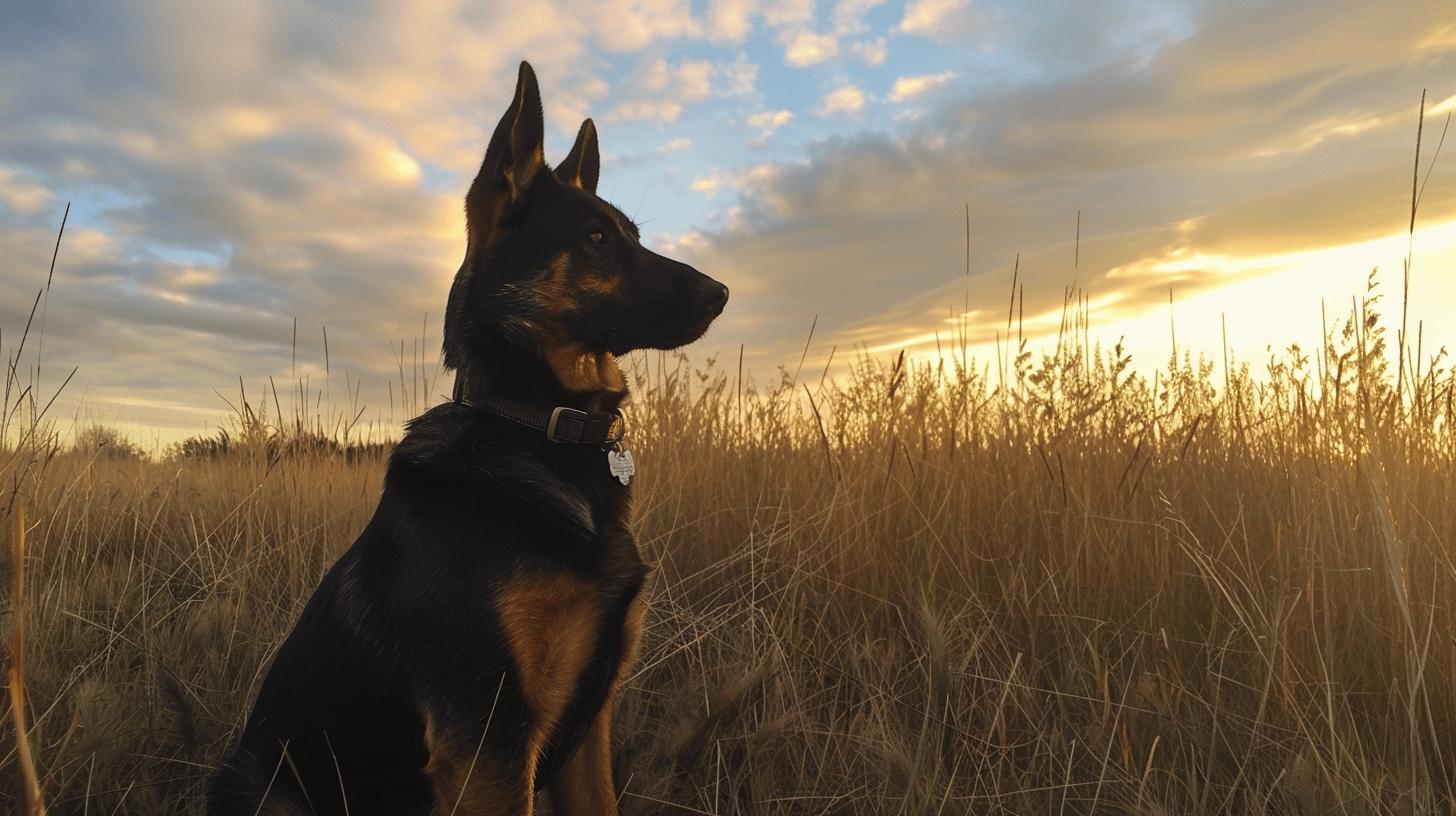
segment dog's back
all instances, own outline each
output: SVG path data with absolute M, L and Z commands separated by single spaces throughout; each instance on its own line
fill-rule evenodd
M 293 630 L 276 655 L 235 751 L 220 767 L 209 792 L 209 813 L 243 814 L 266 813 L 425 813 L 432 803 L 429 782 L 423 772 L 426 758 L 422 727 L 407 688 L 397 649 L 379 647 L 394 636 L 388 620 L 391 594 L 384 589 L 380 566 L 389 562 L 390 538 L 398 510 L 384 501 L 367 529 L 326 575 Z M 361 803 L 349 810 L 346 801 Z

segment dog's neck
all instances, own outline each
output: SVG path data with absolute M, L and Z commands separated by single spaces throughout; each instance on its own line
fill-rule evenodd
M 578 346 L 562 345 L 541 356 L 525 359 L 507 353 L 488 363 L 478 360 L 457 370 L 453 399 L 479 405 L 489 398 L 501 398 L 545 408 L 563 406 L 592 413 L 616 410 L 628 393 L 626 382 L 614 357 L 607 352 L 586 352 Z

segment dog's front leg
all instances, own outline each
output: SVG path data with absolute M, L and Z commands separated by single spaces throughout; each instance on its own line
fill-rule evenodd
M 429 757 L 425 770 L 434 790 L 437 816 L 532 816 L 533 804 L 535 757 L 523 743 L 518 750 L 502 751 L 498 741 L 485 739 L 483 733 L 471 736 L 468 729 L 457 725 L 442 727 L 435 716 L 426 719 L 426 741 Z
M 611 699 L 598 713 L 581 744 L 549 785 L 554 811 L 558 816 L 616 816 L 617 811 L 611 760 L 611 730 L 615 701 Z
M 612 726 L 619 696 L 634 663 L 641 641 L 645 612 L 645 598 L 639 595 L 630 602 L 622 624 L 622 654 L 612 686 L 606 700 L 593 721 L 581 745 L 549 785 L 555 812 L 561 816 L 614 816 L 618 813 L 612 767 Z

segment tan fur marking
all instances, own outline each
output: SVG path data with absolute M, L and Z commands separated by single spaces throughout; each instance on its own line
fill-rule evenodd
M 575 393 L 597 393 L 626 394 L 625 380 L 614 356 L 606 352 L 589 352 L 581 344 L 569 339 L 563 327 L 557 326 L 547 332 L 545 357 L 548 365 L 553 371 L 564 388 Z M 577 293 L 571 290 L 569 255 L 561 252 L 546 266 L 547 274 L 535 288 L 533 295 L 548 314 L 560 315 L 575 307 L 574 297 Z M 573 285 L 584 291 L 596 291 L 596 279 L 582 275 Z
M 557 575 L 535 579 L 518 579 L 510 582 L 500 594 L 497 609 L 520 674 L 523 695 L 534 716 L 530 743 L 533 756 L 561 717 L 591 656 L 597 637 L 600 618 L 597 601 L 589 586 L 572 577 Z
M 623 621 L 622 637 L 623 647 L 622 657 L 612 694 L 616 695 L 622 685 L 630 675 L 637 658 L 643 633 L 646 608 L 646 592 L 644 588 L 630 603 Z
M 570 271 L 570 253 L 563 251 L 554 256 L 547 266 L 548 276 L 546 289 L 549 295 L 560 297 L 565 293 L 565 284 Z
M 478 742 L 466 745 L 468 741 L 445 735 L 437 726 L 433 715 L 426 715 L 425 739 L 429 757 L 425 772 L 431 781 L 435 796 L 437 813 L 464 816 L 485 816 L 493 814 L 521 814 L 531 816 L 534 804 L 532 794 L 535 756 L 528 756 L 525 777 L 515 779 L 496 765 L 488 752 L 478 749 Z
M 604 297 L 616 296 L 620 291 L 622 282 L 619 277 L 605 277 L 590 273 L 586 273 L 578 276 L 574 287 L 582 293 Z
M 615 708 L 615 699 L 607 701 L 598 713 L 582 743 L 568 762 L 551 782 L 549 788 L 555 813 L 559 816 L 616 816 L 617 810 L 611 762 L 611 725 Z
M 606 352 L 589 352 L 580 344 L 570 339 L 563 325 L 554 323 L 543 332 L 546 361 L 564 388 L 575 393 L 604 393 L 622 395 L 626 393 L 625 380 L 614 356 Z M 603 280 L 591 275 L 571 276 L 570 254 L 563 252 L 552 258 L 545 268 L 546 273 L 531 291 L 531 295 L 544 314 L 560 316 L 574 309 L 581 294 L 610 294 L 616 291 L 617 282 Z
M 555 813 L 561 816 L 617 816 L 616 794 L 612 773 L 612 726 L 618 697 L 622 686 L 630 675 L 640 645 L 645 611 L 644 595 L 640 594 L 630 603 L 622 625 L 623 653 L 621 662 L 606 700 L 594 719 L 584 740 L 575 753 L 549 785 Z
M 548 275 L 543 294 L 543 300 L 556 306 L 558 311 L 563 311 L 575 305 L 576 297 L 582 294 L 598 296 L 613 296 L 620 292 L 622 281 L 620 277 L 607 277 L 596 274 L 589 268 L 581 270 L 575 276 L 571 276 L 570 254 L 563 252 L 555 256 L 547 266 Z
M 579 393 L 601 393 L 624 394 L 626 390 L 625 381 L 614 356 L 607 352 L 588 352 L 579 344 L 568 342 L 553 346 L 546 354 L 546 359 L 562 386 L 569 391 Z
M 568 294 L 567 286 L 570 268 L 570 257 L 568 253 L 562 252 L 555 256 L 546 266 L 546 275 L 538 281 L 530 291 L 533 299 L 542 309 L 545 314 L 558 316 L 568 309 L 572 304 Z

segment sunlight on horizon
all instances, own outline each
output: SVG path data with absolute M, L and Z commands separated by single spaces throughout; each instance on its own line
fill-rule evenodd
M 1230 283 L 1173 300 L 1171 316 L 1167 303 L 1120 314 L 1119 295 L 1088 292 L 1091 343 L 1109 354 L 1120 338 L 1132 361 L 1132 369 L 1146 375 L 1166 366 L 1175 334 L 1180 357 L 1187 351 L 1217 364 L 1221 384 L 1225 328 L 1230 365 L 1248 363 L 1257 378 L 1271 353 L 1281 353 L 1295 342 L 1313 359 L 1321 344 L 1321 303 L 1325 328 L 1335 334 L 1363 294 L 1370 271 L 1377 268 L 1379 311 L 1388 329 L 1389 354 L 1394 361 L 1401 310 L 1402 267 L 1409 235 L 1401 232 L 1366 241 L 1295 252 L 1245 256 L 1176 252 L 1162 258 L 1147 258 L 1109 272 L 1114 279 L 1140 274 L 1172 275 L 1193 269 L 1227 276 Z M 1409 351 L 1414 354 L 1420 331 L 1423 368 L 1442 345 L 1456 351 L 1456 331 L 1445 317 L 1456 313 L 1456 281 L 1448 271 L 1456 268 L 1456 223 L 1455 219 L 1417 228 L 1410 290 Z M 189 435 L 207 432 L 226 422 L 228 411 L 219 398 L 216 410 L 182 402 L 130 397 L 119 400 L 84 399 L 75 417 L 77 428 L 96 423 L 112 426 L 158 451 Z M 1028 350 L 1036 354 L 1054 349 L 1062 312 L 1055 310 L 1025 315 L 1022 326 Z M 938 357 L 935 332 L 863 349 L 862 353 L 887 359 L 905 348 L 910 362 L 934 364 Z M 201 424 L 177 427 L 125 420 L 126 409 L 140 407 L 180 410 Z M 993 341 L 967 345 L 967 358 L 998 378 L 998 345 Z M 987 330 L 1005 338 L 1005 311 L 973 308 L 972 331 Z M 954 361 L 962 356 L 954 346 L 955 328 L 949 327 L 940 334 L 940 354 Z M 365 424 L 376 416 L 383 429 L 398 428 L 406 417 L 385 417 L 381 406 L 371 406 Z M 841 377 L 857 353 L 837 352 L 828 377 Z M 324 372 L 318 366 L 300 363 L 311 382 L 309 394 L 325 386 Z M 805 364 L 803 378 L 817 380 L 825 362 L 815 354 Z M 772 381 L 768 371 L 756 375 L 762 385 Z M 445 394 L 449 388 L 442 383 L 435 391 Z M 434 366 L 433 349 L 425 362 Z M 704 357 L 689 353 L 696 363 Z
M 1064 288 L 1089 310 L 1091 340 L 1110 349 L 1121 338 L 1143 372 L 1166 364 L 1171 341 L 1221 361 L 1224 350 L 1260 369 L 1270 349 L 1319 344 L 1321 306 L 1333 331 L 1377 266 L 1386 325 L 1399 326 L 1401 275 L 1414 152 L 1422 194 L 1408 319 L 1413 342 L 1423 320 L 1423 353 L 1456 341 L 1456 174 L 1442 148 L 1456 103 L 1456 26 L 1437 4 L 1271 4 L 1255 15 L 1210 3 L 1012 4 L 997 0 L 871 0 L 867 2 L 607 2 L 385 4 L 323 10 L 242 0 L 232 4 L 126 5 L 19 4 L 0 28 L 0 209 L 0 338 L 11 355 L 36 303 L 43 343 L 25 349 L 45 398 L 77 367 L 49 415 L 60 422 L 104 423 L 158 444 L 215 431 L 237 404 L 241 381 L 251 402 L 293 416 L 288 400 L 305 378 L 309 417 L 354 413 L 395 435 L 406 415 L 449 392 L 448 378 L 405 401 L 408 368 L 437 367 L 442 311 L 466 244 L 461 204 L 525 59 L 542 84 L 545 160 L 559 162 L 588 115 L 601 130 L 602 196 L 641 222 L 647 246 L 722 280 L 734 297 L 710 333 L 685 351 L 696 361 L 737 359 L 759 384 L 777 384 L 780 368 L 834 373 L 862 352 L 930 359 L 952 346 L 994 364 L 1006 325 L 1014 257 L 1025 298 L 1024 332 L 1033 351 L 1056 343 Z
M 1228 278 L 1227 283 L 1186 296 L 1159 305 L 1131 311 L 1119 310 L 1120 295 L 1087 291 L 1090 316 L 1089 339 L 1108 353 L 1121 339 L 1135 369 L 1145 374 L 1166 366 L 1175 336 L 1180 357 L 1187 351 L 1222 363 L 1226 340 L 1231 363 L 1249 363 L 1257 375 L 1271 352 L 1281 352 L 1297 342 L 1305 353 L 1317 352 L 1323 339 L 1321 304 L 1325 329 L 1335 334 L 1364 294 L 1371 270 L 1376 270 L 1378 308 L 1389 333 L 1390 354 L 1394 361 L 1402 306 L 1403 267 L 1410 235 L 1401 231 L 1371 240 L 1293 252 L 1243 256 L 1176 251 L 1160 258 L 1147 258 L 1109 271 L 1107 277 L 1117 280 L 1146 275 L 1175 286 L 1180 273 L 1196 271 Z M 1456 327 L 1449 319 L 1456 307 L 1456 223 L 1456 219 L 1416 228 L 1408 311 L 1409 352 L 1421 341 L 1422 367 L 1442 345 L 1456 352 Z M 940 356 L 959 360 L 962 351 L 953 347 L 957 329 L 950 319 L 937 340 L 936 332 L 918 333 L 907 339 L 867 347 L 868 354 L 894 354 L 906 348 L 909 360 L 932 363 Z M 970 333 L 995 333 L 997 340 L 969 344 L 966 355 L 995 368 L 998 350 L 1005 355 L 1006 311 L 973 310 Z M 1061 309 L 1023 315 L 1020 333 L 1034 354 L 1054 347 L 1064 318 Z M 1019 331 L 1014 320 L 1010 331 L 1013 345 Z

